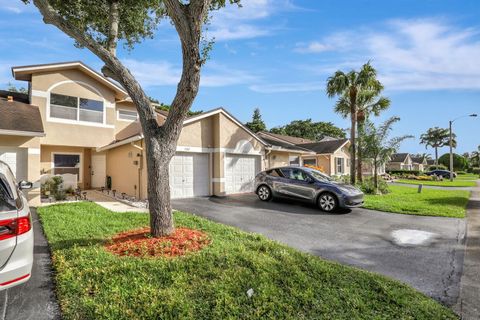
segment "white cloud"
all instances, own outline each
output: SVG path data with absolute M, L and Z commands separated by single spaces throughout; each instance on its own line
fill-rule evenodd
M 31 10 L 33 5 L 32 4 L 26 5 L 24 3 L 19 0 L 0 0 L 0 12 L 2 11 L 6 11 L 12 13 L 19 14 L 25 11 L 30 10 Z
M 131 59 L 124 59 L 123 61 L 141 84 L 146 87 L 165 86 L 176 86 L 180 80 L 181 74 L 181 68 L 165 61 L 149 62 L 144 62 Z M 257 81 L 257 76 L 253 75 L 246 71 L 233 69 L 219 64 L 214 63 L 209 61 L 202 69 L 201 82 L 200 86 L 209 87 L 220 87 L 251 83 Z
M 438 19 L 417 19 L 415 20 L 398 20 L 386 22 L 382 31 L 374 30 L 363 30 L 345 33 L 337 33 L 329 36 L 320 41 L 313 41 L 306 45 L 297 46 L 294 50 L 298 52 L 309 53 L 322 53 L 328 50 L 341 53 L 340 58 L 349 61 L 348 63 L 338 59 L 326 65 L 318 66 L 318 74 L 325 74 L 325 70 L 334 70 L 344 68 L 359 68 L 362 61 L 372 60 L 373 64 L 379 72 L 379 76 L 387 89 L 402 90 L 480 89 L 480 64 L 478 60 L 480 53 L 479 29 L 463 28 L 458 28 Z M 351 62 L 355 61 L 356 65 Z
M 220 10 L 213 13 L 207 36 L 214 37 L 216 41 L 220 41 L 244 39 L 249 39 L 269 35 L 275 30 L 270 24 L 268 26 L 256 24 L 260 21 L 270 17 L 276 12 L 284 10 L 291 10 L 296 7 L 288 0 L 248 0 L 241 2 L 241 8 L 237 5 L 228 5 Z

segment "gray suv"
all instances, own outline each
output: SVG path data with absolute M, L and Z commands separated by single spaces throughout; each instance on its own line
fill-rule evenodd
M 261 201 L 268 201 L 275 197 L 294 199 L 309 202 L 317 205 L 322 211 L 331 212 L 339 208 L 348 208 L 357 207 L 363 205 L 364 199 L 364 193 L 355 187 L 350 185 L 337 182 L 332 179 L 320 171 L 304 167 L 280 167 L 260 172 L 255 179 L 255 191 Z

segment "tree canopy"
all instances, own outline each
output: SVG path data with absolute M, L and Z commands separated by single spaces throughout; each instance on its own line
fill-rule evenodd
M 312 119 L 307 119 L 305 120 L 295 120 L 286 125 L 270 129 L 270 132 L 280 134 L 303 138 L 315 141 L 318 141 L 322 139 L 327 136 L 337 138 L 345 138 L 346 135 L 344 130 L 336 126 L 330 122 L 313 122 Z
M 460 171 L 464 170 L 469 167 L 468 166 L 468 160 L 464 157 L 461 155 L 454 153 L 453 156 L 453 167 L 454 171 Z M 438 161 L 440 165 L 441 164 L 447 167 L 448 168 L 450 168 L 450 155 L 451 154 L 447 153 L 441 156 Z
M 252 131 L 256 133 L 261 131 L 265 131 L 266 130 L 266 126 L 264 122 L 261 117 L 260 110 L 259 108 L 255 108 L 254 111 L 251 122 L 248 122 L 244 125 L 247 127 Z

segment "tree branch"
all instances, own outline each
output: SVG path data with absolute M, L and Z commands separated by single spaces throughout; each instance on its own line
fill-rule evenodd
M 118 39 L 118 30 L 120 18 L 119 13 L 119 4 L 118 0 L 111 0 L 110 3 L 109 26 L 109 30 L 107 46 L 108 51 L 114 56 L 116 56 L 116 51 Z
M 104 62 L 106 67 L 110 70 L 110 75 L 123 86 L 136 105 L 140 120 L 144 128 L 149 128 L 153 130 L 159 129 L 156 120 L 156 114 L 150 106 L 150 102 L 147 96 L 139 84 L 127 68 L 108 50 L 89 36 L 64 19 L 50 4 L 48 0 L 33 0 L 34 5 L 38 8 L 42 15 L 45 23 L 54 25 L 66 34 L 74 39 L 83 46 L 87 48 Z

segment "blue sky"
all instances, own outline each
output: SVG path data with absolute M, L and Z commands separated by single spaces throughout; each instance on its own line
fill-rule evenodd
M 216 40 L 210 59 L 203 70 L 201 88 L 193 108 L 205 110 L 223 106 L 242 121 L 249 121 L 254 107 L 259 107 L 268 128 L 278 126 L 293 120 L 311 118 L 316 121 L 330 121 L 342 128 L 349 128 L 349 122 L 333 112 L 334 100 L 327 98 L 324 91 L 326 79 L 335 71 L 357 69 L 369 59 L 376 68 L 385 87 L 384 94 L 392 100 L 391 108 L 374 121 L 379 122 L 394 115 L 401 117 L 392 135 L 414 134 L 416 138 L 402 143 L 401 152 L 424 153 L 426 149 L 418 143 L 419 134 L 434 126 L 447 127 L 449 119 L 475 112 L 480 114 L 480 2 L 476 0 L 447 1 L 433 0 L 399 0 L 395 1 L 351 0 L 347 1 L 323 0 L 243 0 L 243 7 L 230 6 L 214 14 L 207 36 Z M 13 82 L 9 67 L 18 65 L 80 60 L 99 70 L 103 64 L 87 50 L 74 48 L 72 40 L 53 27 L 44 24 L 35 7 L 23 5 L 19 0 L 0 0 L 0 38 L 3 46 L 0 55 L 0 86 Z M 167 103 L 171 101 L 180 75 L 181 61 L 178 37 L 169 23 L 165 20 L 158 28 L 155 38 L 139 45 L 132 51 L 120 50 L 119 55 L 144 86 L 149 95 Z M 473 151 L 480 145 L 480 118 L 466 118 L 457 121 L 454 128 L 458 138 L 458 152 Z

